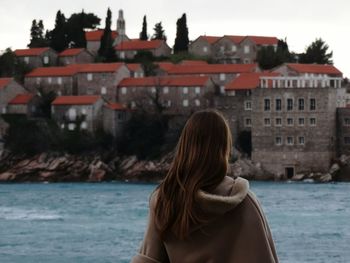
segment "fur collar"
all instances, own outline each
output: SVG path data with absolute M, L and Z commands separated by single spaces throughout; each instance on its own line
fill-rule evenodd
M 234 179 L 226 176 L 222 182 L 217 186 L 215 190 L 211 193 L 206 192 L 201 190 L 197 192 L 196 200 L 200 207 L 202 209 L 206 212 L 216 214 L 223 214 L 233 209 L 242 202 L 248 193 L 249 189 L 249 182 L 245 179 L 239 177 Z

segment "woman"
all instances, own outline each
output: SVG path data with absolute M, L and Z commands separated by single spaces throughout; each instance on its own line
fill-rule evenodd
M 149 222 L 139 254 L 132 259 L 132 263 L 157 263 L 161 262 L 188 263 L 224 263 L 228 262 L 241 263 L 263 263 L 278 262 L 274 245 L 268 225 L 262 210 L 256 198 L 249 190 L 249 182 L 241 178 L 233 178 L 226 176 L 229 166 L 228 162 L 232 145 L 231 132 L 225 119 L 220 113 L 214 110 L 205 110 L 193 114 L 187 122 L 180 137 L 173 162 L 166 177 L 151 196 Z

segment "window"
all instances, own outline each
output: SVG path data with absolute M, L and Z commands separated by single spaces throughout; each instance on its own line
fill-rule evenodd
M 223 52 L 224 52 L 225 48 L 224 46 L 220 46 L 220 51 Z
M 36 84 L 40 84 L 41 80 L 41 78 L 39 77 L 37 78 L 36 79 Z
M 311 100 L 310 98 L 310 109 L 311 111 L 316 110 L 316 99 L 312 98 Z
M 119 112 L 117 116 L 118 118 L 118 120 L 125 120 L 125 113 L 123 112 Z
M 247 127 L 251 127 L 252 123 L 250 118 L 246 118 L 245 121 L 245 126 Z
M 237 50 L 237 49 L 236 45 L 232 45 L 231 50 L 233 51 L 231 52 L 236 52 Z
M 92 81 L 93 77 L 92 73 L 88 73 L 87 75 L 87 79 L 88 81 Z
M 200 100 L 199 99 L 195 99 L 195 104 L 197 107 L 200 106 Z
M 287 100 L 287 111 L 292 111 L 293 109 L 293 99 L 289 98 Z
M 303 118 L 299 118 L 298 121 L 299 126 L 304 126 L 305 122 L 305 119 Z
M 124 94 L 128 93 L 127 92 L 127 88 L 126 87 L 122 87 L 121 89 L 121 93 Z
M 250 52 L 250 46 L 246 45 L 244 47 L 244 53 L 247 54 Z
M 163 87 L 163 92 L 164 94 L 168 94 L 169 92 L 169 88 L 167 87 Z
M 293 145 L 294 143 L 294 138 L 292 137 L 287 137 L 287 145 Z
M 188 107 L 189 106 L 189 102 L 186 98 L 184 101 L 183 99 L 183 105 L 184 107 Z
M 303 98 L 300 98 L 298 101 L 298 109 L 301 111 L 303 111 L 305 106 L 305 103 Z
M 281 111 L 282 109 L 282 100 L 280 99 L 276 99 L 275 103 L 276 101 L 275 110 L 277 111 Z
M 316 126 L 316 118 L 310 118 L 310 126 Z
M 24 57 L 24 61 L 27 65 L 29 62 L 29 57 Z
M 106 87 L 101 87 L 101 94 L 103 95 L 107 94 L 107 90 Z
M 86 115 L 87 111 L 86 112 L 86 108 L 82 108 L 81 111 L 82 114 L 85 115 Z
M 68 126 L 68 130 L 72 130 L 71 131 L 75 129 L 76 126 L 75 123 L 69 123 Z
M 287 118 L 287 124 L 288 126 L 292 126 L 294 122 L 293 118 Z
M 156 88 L 154 87 L 152 87 L 151 90 L 152 93 L 156 93 Z
M 183 87 L 183 94 L 188 94 L 188 88 L 187 87 Z
M 282 137 L 278 136 L 276 137 L 275 138 L 275 144 L 278 145 L 282 145 Z
M 264 111 L 270 111 L 270 99 L 264 99 Z
M 48 56 L 44 56 L 44 64 L 49 64 L 49 57 Z
M 125 57 L 125 52 L 123 51 L 121 51 L 119 56 L 120 56 L 121 59 L 124 59 Z
M 298 141 L 300 145 L 304 145 L 305 143 L 305 138 L 303 136 L 299 136 L 301 137 L 298 137 Z
M 226 74 L 224 73 L 220 73 L 219 77 L 220 79 L 220 81 L 222 81 L 226 80 Z
M 221 94 L 225 94 L 225 86 L 220 86 L 220 92 Z
M 344 118 L 344 126 L 350 126 L 350 118 Z
M 62 77 L 58 77 L 57 82 L 57 83 L 61 85 L 62 83 Z
M 61 125 L 61 129 L 64 129 L 65 128 L 65 124 L 63 122 Z
M 71 121 L 75 121 L 76 119 L 77 113 L 75 108 L 70 108 L 68 112 L 69 120 Z
M 275 125 L 278 126 L 282 126 L 282 118 L 276 118 L 275 121 Z
M 82 122 L 80 127 L 82 128 L 80 129 L 87 129 L 87 123 L 88 122 L 84 121 Z
M 252 108 L 251 101 L 245 101 L 245 105 L 244 103 L 245 107 L 245 110 L 251 110 Z
M 167 107 L 171 107 L 171 100 L 167 100 L 165 107 L 166 106 Z
M 200 87 L 195 87 L 195 92 L 196 94 L 200 94 L 201 90 Z
M 6 107 L 3 107 L 2 109 L 2 113 L 5 114 L 7 113 L 7 111 Z
M 344 137 L 344 143 L 349 145 L 350 143 L 350 137 Z
M 270 118 L 264 118 L 264 126 L 270 126 L 271 124 L 271 122 Z
M 52 82 L 52 78 L 50 76 L 48 79 L 48 83 L 51 84 Z
M 131 101 L 131 107 L 132 109 L 136 108 L 136 103 L 133 101 Z
M 208 52 L 208 47 L 206 46 L 203 47 L 203 52 L 206 53 Z

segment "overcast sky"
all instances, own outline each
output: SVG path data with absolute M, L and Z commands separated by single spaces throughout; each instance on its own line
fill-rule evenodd
M 306 46 L 319 37 L 325 40 L 333 52 L 334 64 L 343 72 L 345 76 L 350 77 L 349 45 L 350 35 L 350 0 L 264 0 L 238 1 L 216 0 L 203 0 L 199 1 L 187 0 L 149 0 L 145 1 L 127 0 L 101 0 L 97 1 L 69 0 L 52 1 L 48 0 L 0 0 L 0 50 L 10 47 L 14 49 L 25 48 L 29 41 L 31 23 L 32 19 L 43 19 L 45 29 L 53 29 L 56 12 L 60 9 L 68 18 L 74 12 L 84 11 L 94 13 L 101 18 L 101 27 L 103 27 L 107 9 L 111 8 L 113 16 L 113 28 L 116 28 L 116 22 L 118 10 L 123 9 L 126 22 L 126 33 L 131 38 L 137 38 L 141 30 L 143 14 L 147 16 L 148 28 L 148 34 L 153 34 L 153 25 L 161 20 L 168 38 L 168 45 L 173 46 L 176 29 L 176 21 L 183 13 L 187 13 L 187 22 L 190 40 L 194 40 L 200 35 L 252 35 L 275 36 L 279 38 L 286 38 L 291 51 L 302 52 Z

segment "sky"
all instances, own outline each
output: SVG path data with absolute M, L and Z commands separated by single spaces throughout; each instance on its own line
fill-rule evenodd
M 33 19 L 43 19 L 45 29 L 53 29 L 56 12 L 60 10 L 68 17 L 75 12 L 79 12 L 83 9 L 87 12 L 92 12 L 102 19 L 100 27 L 104 27 L 107 8 L 111 7 L 113 18 L 112 28 L 116 28 L 116 21 L 119 9 L 123 9 L 126 23 L 126 34 L 131 38 L 137 38 L 141 30 L 143 16 L 147 15 L 148 34 L 152 35 L 154 24 L 161 21 L 168 39 L 169 46 L 173 46 L 176 33 L 176 20 L 186 13 L 190 40 L 194 40 L 200 35 L 212 35 L 216 36 L 229 35 L 250 35 L 275 36 L 281 39 L 287 39 L 290 51 L 301 52 L 317 38 L 322 38 L 329 46 L 333 54 L 334 65 L 343 72 L 345 77 L 350 77 L 350 54 L 349 50 L 350 32 L 350 0 L 344 0 L 257 0 L 244 1 L 210 0 L 195 1 L 191 0 L 149 0 L 145 1 L 129 0 L 101 0 L 97 1 L 79 0 L 62 0 L 58 1 L 42 0 L 0 0 L 0 51 L 9 47 L 13 49 L 24 48 L 29 43 L 31 23 Z

